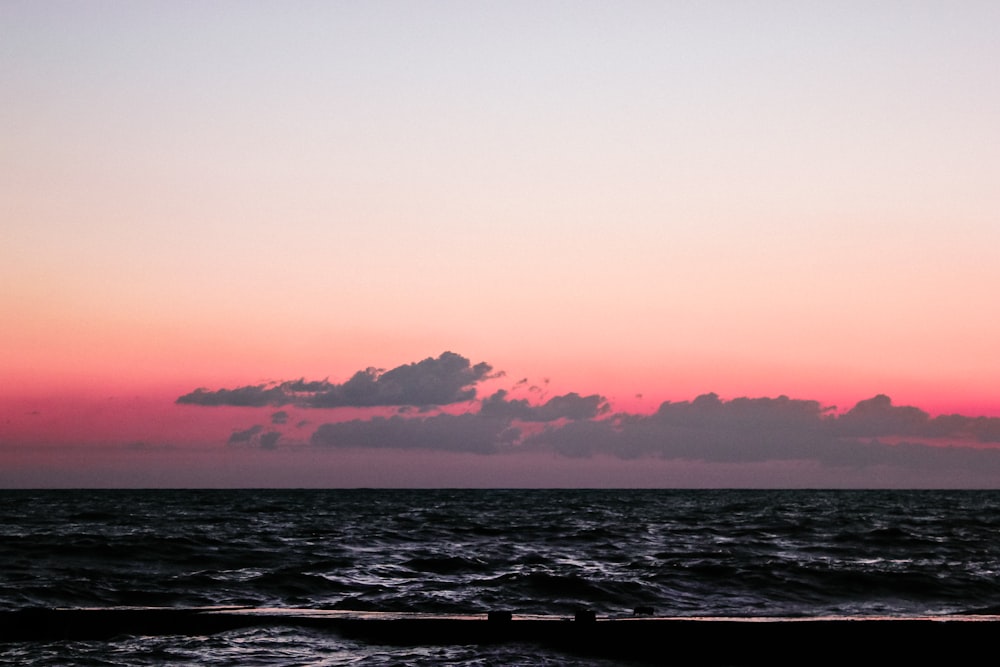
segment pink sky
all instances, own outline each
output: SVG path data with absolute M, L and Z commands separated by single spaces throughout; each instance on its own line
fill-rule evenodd
M 198 387 L 222 389 L 304 378 L 342 383 L 368 365 L 390 370 L 450 351 L 508 374 L 476 388 L 479 400 L 523 378 L 555 395 L 604 396 L 612 411 L 649 416 L 665 401 L 689 401 L 701 394 L 814 400 L 843 412 L 880 393 L 930 414 L 1000 417 L 998 176 L 1000 171 L 999 7 L 972 1 L 899 6 L 847 2 L 828 7 L 789 7 L 783 4 L 430 3 L 142 5 L 6 2 L 0 9 L 0 78 L 5 94 L 0 172 L 0 485 L 255 485 L 279 467 L 281 485 L 358 485 L 511 484 L 521 471 L 527 484 L 761 485 L 1000 484 L 975 470 L 940 478 L 902 471 L 844 473 L 799 464 L 656 462 L 655 470 L 615 457 L 534 461 L 410 451 L 389 468 L 385 451 L 312 452 L 309 437 L 317 425 L 354 416 L 341 409 L 310 412 L 312 425 L 281 437 L 290 446 L 233 460 L 230 434 L 267 421 L 270 410 L 174 405 L 174 399 Z M 94 476 L 78 477 L 83 460 L 93 460 Z

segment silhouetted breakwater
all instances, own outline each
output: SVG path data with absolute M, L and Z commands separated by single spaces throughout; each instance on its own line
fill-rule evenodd
M 862 652 L 866 661 L 915 661 L 942 660 L 991 651 L 1000 628 L 1000 616 L 967 616 L 904 618 L 841 617 L 799 618 L 600 618 L 581 613 L 572 618 L 501 615 L 496 614 L 471 616 L 262 609 L 36 609 L 0 612 L 0 642 L 109 640 L 122 635 L 206 635 L 241 629 L 275 626 L 309 628 L 367 642 L 392 646 L 534 644 L 580 655 L 663 663 L 683 657 L 698 664 L 725 665 L 800 665 L 809 652 L 820 651 L 823 661 L 856 661 Z

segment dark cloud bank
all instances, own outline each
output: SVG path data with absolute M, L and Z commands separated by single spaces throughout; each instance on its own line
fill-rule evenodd
M 1000 449 L 988 446 L 1000 442 L 1000 418 L 945 415 L 934 417 L 914 406 L 895 406 L 887 395 L 876 395 L 839 414 L 815 401 L 782 397 L 722 399 L 709 393 L 688 401 L 663 403 L 654 414 L 612 413 L 604 396 L 569 393 L 536 404 L 501 390 L 477 400 L 477 383 L 502 376 L 485 363 L 474 364 L 457 353 L 447 353 L 386 371 L 368 368 L 341 384 L 304 380 L 210 391 L 202 388 L 178 398 L 177 403 L 207 406 L 292 406 L 296 408 L 397 407 L 400 414 L 321 423 L 308 439 L 317 448 L 417 449 L 488 454 L 507 452 L 553 452 L 569 457 L 610 456 L 625 459 L 648 457 L 716 463 L 753 463 L 773 461 L 813 461 L 825 466 L 855 469 L 882 466 L 929 471 L 971 470 L 1000 473 Z M 259 425 L 231 434 L 230 444 L 276 448 L 289 415 L 283 410 L 271 414 L 271 430 Z M 427 415 L 429 409 L 469 402 L 466 412 Z M 405 408 L 422 408 L 414 417 Z

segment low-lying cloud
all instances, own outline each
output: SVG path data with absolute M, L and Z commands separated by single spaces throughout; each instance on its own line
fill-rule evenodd
M 478 383 L 502 376 L 485 363 L 473 365 L 463 356 L 447 352 L 439 356 L 389 370 L 365 369 L 341 384 L 303 380 L 235 389 L 197 390 L 177 399 L 178 403 L 201 405 L 290 406 L 305 408 L 397 406 L 399 414 L 321 422 L 307 438 L 312 447 L 327 449 L 424 450 L 488 455 L 515 452 L 546 452 L 572 458 L 600 456 L 628 459 L 651 458 L 733 464 L 755 464 L 779 461 L 809 461 L 824 467 L 852 469 L 882 467 L 927 471 L 972 470 L 1000 473 L 1000 449 L 988 445 L 1000 442 L 1000 419 L 952 414 L 934 417 L 914 406 L 895 406 L 887 395 L 876 395 L 839 414 L 817 401 L 777 397 L 723 399 L 711 392 L 687 401 L 662 403 L 653 414 L 613 413 L 606 398 L 597 394 L 584 396 L 573 392 L 545 399 L 528 389 L 529 398 L 517 398 L 503 388 L 482 399 L 476 399 Z M 290 415 L 283 410 L 271 413 L 271 431 L 257 426 L 231 434 L 229 444 L 248 444 L 275 449 Z M 465 402 L 460 412 L 427 413 L 427 406 L 446 406 Z M 512 389 L 524 391 L 528 380 L 514 382 Z
M 506 419 L 515 419 L 527 422 L 550 422 L 562 419 L 591 419 L 611 411 L 605 397 L 597 395 L 583 397 L 574 392 L 553 398 L 540 405 L 532 406 L 527 399 L 507 399 L 508 394 L 507 390 L 499 390 L 483 401 L 479 411 L 484 416 Z
M 413 418 L 398 416 L 387 418 L 381 416 L 365 420 L 358 419 L 342 422 L 321 424 L 311 437 L 312 444 L 321 446 L 351 448 L 398 448 L 436 450 L 485 454 L 497 453 L 513 437 L 520 433 L 511 430 L 506 420 L 475 414 L 450 415 L 442 414 L 429 417 Z
M 282 434 L 277 431 L 265 431 L 264 427 L 260 425 L 255 425 L 247 429 L 234 431 L 227 440 L 227 444 L 232 445 L 240 445 L 258 447 L 265 449 L 275 449 Z

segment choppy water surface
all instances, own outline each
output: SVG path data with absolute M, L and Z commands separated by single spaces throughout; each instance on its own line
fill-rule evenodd
M 241 605 L 369 610 L 475 613 L 491 610 L 568 615 L 583 606 L 604 614 L 628 614 L 636 605 L 650 605 L 661 615 L 940 614 L 989 608 L 1000 605 L 1000 493 L 993 492 L 376 490 L 296 491 L 0 491 L 0 607 L 10 609 L 37 606 L 154 606 Z M 451 664 L 563 664 L 559 654 L 516 647 L 388 648 L 362 645 L 320 633 L 277 628 L 245 630 L 208 637 L 123 638 L 112 642 L 55 642 L 0 645 L 0 660 L 13 664 L 238 664 L 242 665 Z

